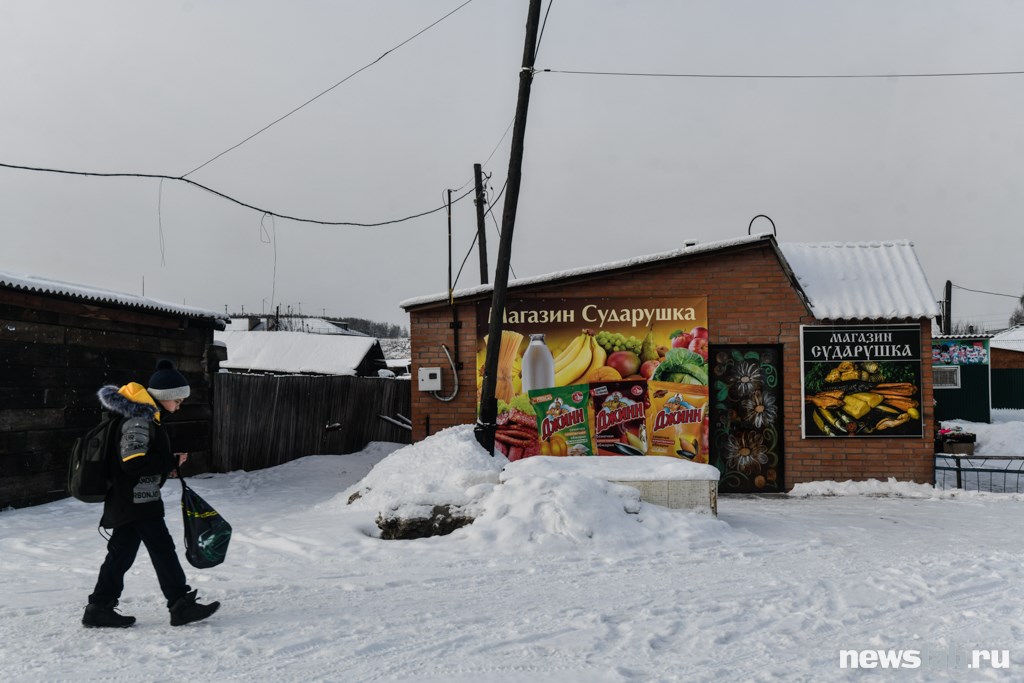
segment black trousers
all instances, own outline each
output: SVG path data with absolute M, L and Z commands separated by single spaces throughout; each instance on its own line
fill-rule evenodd
M 163 518 L 134 521 L 114 529 L 107 545 L 107 555 L 101 567 L 94 592 L 89 596 L 89 604 L 106 604 L 121 597 L 124 586 L 124 576 L 134 563 L 141 543 L 145 544 L 155 570 L 161 589 L 169 607 L 190 590 L 183 570 L 176 553 L 174 544 Z

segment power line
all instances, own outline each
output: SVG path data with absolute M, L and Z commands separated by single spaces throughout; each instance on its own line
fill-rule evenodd
M 962 72 L 869 74 L 719 74 L 685 73 L 634 72 L 597 71 L 547 69 L 537 69 L 534 73 L 549 73 L 554 74 L 629 77 L 692 78 L 697 79 L 874 79 L 964 77 L 1023 75 L 1024 71 L 996 71 Z
M 183 179 L 244 144 L 313 102 L 355 76 L 379 62 L 390 53 L 402 47 L 449 17 L 473 1 L 467 0 L 465 2 L 410 37 L 386 51 L 374 60 L 353 72 L 341 80 L 262 128 L 236 144 L 221 152 L 207 161 L 181 176 Z
M 392 220 L 369 223 L 346 221 L 332 221 L 297 217 L 254 206 L 182 176 L 173 176 L 161 174 L 127 173 L 108 173 L 76 171 L 9 164 L 0 162 L 0 167 L 22 170 L 70 175 L 97 177 L 129 177 L 179 181 L 198 188 L 243 207 L 260 213 L 264 215 L 304 223 L 335 226 L 376 227 L 395 224 L 432 214 L 445 209 L 446 205 L 401 218 Z M 473 193 L 475 189 L 471 189 L 452 201 L 452 205 Z
M 1011 298 L 1019 301 L 1022 297 L 1022 295 L 1012 295 L 1008 294 L 991 292 L 982 290 L 971 289 L 954 284 L 950 285 L 956 289 L 977 293 Z

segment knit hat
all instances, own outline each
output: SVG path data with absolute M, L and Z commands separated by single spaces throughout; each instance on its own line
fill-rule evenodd
M 190 394 L 190 388 L 187 380 L 175 367 L 172 361 L 164 359 L 157 362 L 156 371 L 149 380 L 147 390 L 154 399 L 167 401 L 187 398 Z

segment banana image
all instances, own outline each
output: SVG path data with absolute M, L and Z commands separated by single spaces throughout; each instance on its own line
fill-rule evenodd
M 584 334 L 580 336 L 586 337 L 587 343 L 582 344 L 574 356 L 564 363 L 561 369 L 559 369 L 556 362 L 555 381 L 555 386 L 568 386 L 576 382 L 584 373 L 588 368 L 593 360 L 594 348 L 595 344 L 590 341 L 592 338 L 590 335 Z
M 587 368 L 577 380 L 577 382 L 586 382 L 588 375 L 598 368 L 603 367 L 607 358 L 607 351 L 597 343 L 596 338 L 591 336 L 588 340 L 592 347 L 592 360 L 590 364 Z
M 591 337 L 584 333 L 573 338 L 567 346 L 554 358 L 555 364 L 555 369 L 556 373 L 563 368 L 578 355 L 584 345 Z

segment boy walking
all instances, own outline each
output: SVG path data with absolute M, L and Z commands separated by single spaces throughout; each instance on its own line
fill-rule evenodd
M 82 622 L 85 627 L 128 627 L 135 623 L 135 617 L 120 614 L 115 609 L 124 587 L 124 577 L 135 560 L 140 544 L 145 544 L 169 609 L 171 626 L 179 626 L 207 618 L 219 609 L 219 601 L 204 605 L 197 602 L 196 593 L 188 585 L 164 519 L 164 508 L 160 491 L 170 472 L 187 458 L 187 454 L 175 454 L 161 419 L 162 413 L 175 413 L 190 393 L 189 383 L 170 360 L 161 360 L 146 387 L 134 382 L 118 388 L 110 384 L 99 390 L 98 397 L 105 409 L 122 417 L 121 434 L 112 485 L 105 499 L 101 526 L 112 530 L 94 591 L 89 597 Z

